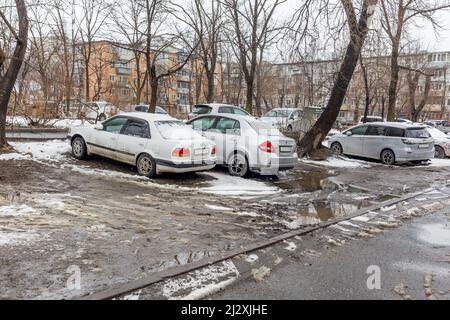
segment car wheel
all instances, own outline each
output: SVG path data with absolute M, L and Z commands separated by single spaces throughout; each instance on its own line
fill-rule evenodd
M 98 122 L 102 122 L 106 120 L 106 116 L 103 114 L 101 114 L 98 118 Z
M 79 137 L 77 137 L 73 139 L 72 144 L 72 153 L 75 158 L 81 160 L 85 159 L 87 155 L 87 149 L 86 144 L 83 138 Z
M 230 159 L 228 163 L 228 169 L 231 176 L 244 177 L 249 173 L 249 164 L 247 159 L 246 156 L 240 153 L 235 153 Z
M 381 155 L 381 160 L 383 164 L 388 165 L 394 165 L 396 161 L 396 158 L 394 152 L 391 150 L 384 150 Z
M 440 159 L 444 159 L 446 155 L 445 156 L 445 151 L 442 147 L 438 146 L 435 146 L 435 158 Z
M 287 129 L 288 132 L 293 132 L 293 128 L 290 124 Z
M 343 149 L 342 145 L 338 142 L 334 142 L 331 146 L 331 151 L 334 153 L 339 154 L 343 154 Z
M 153 178 L 156 174 L 156 163 L 154 159 L 150 155 L 146 154 L 141 154 L 143 155 L 140 155 L 137 161 L 136 165 L 138 173 L 140 176 L 144 176 L 149 178 Z

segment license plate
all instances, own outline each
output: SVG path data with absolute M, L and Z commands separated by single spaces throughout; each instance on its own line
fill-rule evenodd
M 429 148 L 429 144 L 420 144 L 419 147 L 421 149 L 428 149 Z
M 196 150 L 195 151 L 195 156 L 200 156 L 207 155 L 209 153 L 208 149 L 198 149 Z
M 293 151 L 292 150 L 292 147 L 290 146 L 285 146 L 283 147 L 284 146 L 280 147 L 280 151 L 284 153 L 289 152 Z

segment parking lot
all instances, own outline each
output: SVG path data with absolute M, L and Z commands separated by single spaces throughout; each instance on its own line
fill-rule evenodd
M 14 143 L 20 154 L 0 156 L 0 176 L 3 187 L 0 191 L 0 240 L 2 268 L 0 272 L 1 298 L 72 298 L 105 289 L 113 285 L 141 278 L 155 272 L 190 263 L 294 230 L 348 215 L 361 208 L 430 187 L 449 183 L 450 160 L 435 160 L 431 165 L 391 167 L 359 159 L 335 158 L 325 162 L 301 161 L 296 168 L 277 177 L 262 177 L 254 175 L 246 179 L 229 176 L 225 169 L 217 168 L 212 171 L 196 174 L 174 175 L 167 174 L 151 180 L 137 176 L 133 167 L 95 157 L 82 161 L 75 160 L 69 155 L 70 147 L 67 142 L 53 141 L 42 143 Z M 80 268 L 82 281 L 79 290 L 69 290 L 67 284 L 71 267 Z

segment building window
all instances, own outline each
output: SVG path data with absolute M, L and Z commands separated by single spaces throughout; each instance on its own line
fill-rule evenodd
M 110 75 L 110 80 L 111 82 L 115 82 L 115 75 Z

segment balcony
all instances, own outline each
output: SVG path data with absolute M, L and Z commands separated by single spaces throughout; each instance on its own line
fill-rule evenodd
M 115 67 L 116 71 L 118 75 L 130 75 L 132 74 L 132 70 L 131 68 L 121 67 Z

